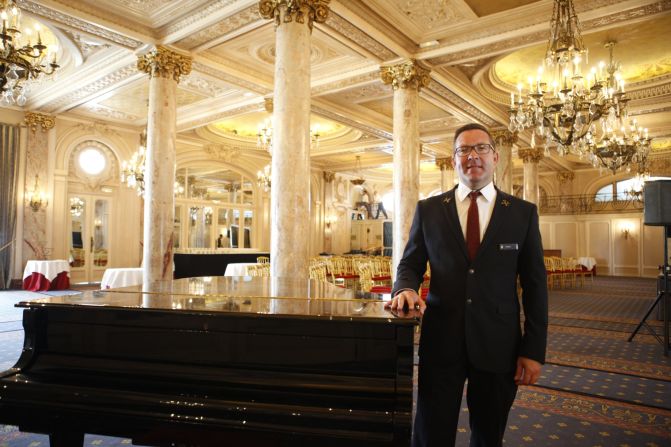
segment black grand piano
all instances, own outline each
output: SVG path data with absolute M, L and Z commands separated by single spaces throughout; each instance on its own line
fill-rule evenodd
M 49 434 L 51 447 L 82 445 L 84 432 L 132 438 L 134 444 L 157 446 L 408 446 L 411 432 L 413 352 L 413 333 L 418 319 L 397 317 L 384 310 L 380 295 L 356 296 L 354 292 L 311 280 L 239 277 L 189 278 L 151 285 L 147 292 L 135 287 L 23 302 L 25 338 L 24 349 L 15 367 L 0 374 L 0 423 L 17 425 L 23 431 Z

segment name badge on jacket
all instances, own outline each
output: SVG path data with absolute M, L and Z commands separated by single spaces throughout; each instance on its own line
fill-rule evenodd
M 515 251 L 519 249 L 518 243 L 505 243 L 503 244 L 499 244 L 499 250 L 504 251 Z

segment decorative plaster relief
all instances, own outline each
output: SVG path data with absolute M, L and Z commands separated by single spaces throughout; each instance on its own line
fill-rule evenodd
M 313 88 L 311 91 L 312 96 L 327 94 L 332 91 L 341 90 L 350 86 L 379 80 L 379 72 L 376 66 L 376 70 L 359 75 L 338 80 L 330 83 L 323 84 Z M 383 88 L 388 90 L 388 86 Z M 378 85 L 383 86 L 383 83 Z
M 449 25 L 458 19 L 464 19 L 463 15 L 458 13 L 451 2 L 444 1 L 438 3 L 434 0 L 394 0 L 394 7 L 398 8 L 404 15 L 409 20 L 419 29 L 428 31 Z
M 364 31 L 358 28 L 339 15 L 331 11 L 325 23 L 331 28 L 363 48 L 382 61 L 394 59 L 397 55 L 392 51 L 370 36 Z
M 213 158 L 221 160 L 225 162 L 230 163 L 239 157 L 242 148 L 235 146 L 228 145 L 222 144 L 210 144 L 204 148 L 206 153 Z
M 438 95 L 481 122 L 488 127 L 492 127 L 496 125 L 497 121 L 487 115 L 441 84 L 434 80 L 433 79 L 428 88 L 433 93 Z
M 70 31 L 71 30 L 62 30 L 75 44 L 82 54 L 84 59 L 85 60 L 98 51 L 111 48 L 110 44 L 101 42 L 82 34 Z
M 96 191 L 102 184 L 107 182 L 117 184 L 120 173 L 116 156 L 112 150 L 106 145 L 98 141 L 92 140 L 87 140 L 77 145 L 71 153 L 68 165 L 68 175 L 78 179 L 91 191 Z M 105 167 L 98 175 L 92 175 L 83 171 L 78 161 L 81 152 L 90 148 L 94 148 L 98 150 L 102 153 L 106 160 Z
M 211 41 L 216 40 L 228 34 L 255 22 L 263 20 L 259 13 L 258 4 L 254 4 L 248 8 L 243 10 L 212 25 L 202 29 L 177 42 L 177 45 L 190 50 Z M 163 35 L 171 34 L 184 28 L 200 20 L 204 20 L 208 16 L 216 11 L 209 6 L 206 10 L 211 10 L 205 15 L 201 12 L 190 16 L 187 20 L 181 21 L 174 25 L 169 26 L 162 30 Z M 224 0 L 215 3 L 220 5 L 215 9 L 219 9 L 228 6 L 237 0 Z
M 82 107 L 86 110 L 94 114 L 98 115 L 102 117 L 109 118 L 122 121 L 135 121 L 140 119 L 142 117 L 122 111 L 113 109 L 99 104 L 92 104 L 86 104 Z
M 226 72 L 198 62 L 194 62 L 192 65 L 193 70 L 209 75 L 235 86 L 239 87 L 264 95 L 272 93 L 272 89 L 264 90 L 255 83 L 249 81 L 239 77 L 234 76 Z M 213 62 L 223 64 L 224 61 L 217 58 L 212 58 Z
M 343 115 L 337 114 L 331 111 L 318 106 L 313 105 L 311 110 L 315 113 L 349 127 L 360 130 L 369 134 L 371 134 L 383 139 L 392 140 L 393 138 L 391 133 L 366 125 L 360 123 Z
M 180 84 L 180 88 L 194 90 L 203 95 L 210 97 L 216 97 L 221 95 L 226 92 L 227 89 L 208 79 L 202 77 L 193 72 L 190 74 L 182 78 Z

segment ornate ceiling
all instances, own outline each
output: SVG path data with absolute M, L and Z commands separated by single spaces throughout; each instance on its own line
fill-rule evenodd
M 316 24 L 312 35 L 312 126 L 319 125 L 320 143 L 311 150 L 313 167 L 351 173 L 358 154 L 364 167 L 390 179 L 392 124 L 392 90 L 380 80 L 379 65 L 396 63 L 406 58 L 418 58 L 431 67 L 431 84 L 420 92 L 420 128 L 424 161 L 450 154 L 453 130 L 465 122 L 475 120 L 494 128 L 506 128 L 509 90 L 536 70 L 544 51 L 553 1 L 503 0 L 331 0 L 327 23 Z M 259 167 L 268 162 L 268 155 L 256 146 L 256 129 L 269 116 L 264 107 L 264 98 L 273 96 L 274 24 L 259 17 L 257 0 L 116 0 L 26 0 L 20 3 L 25 12 L 48 27 L 58 41 L 64 66 L 56 79 L 33 89 L 25 109 L 56 114 L 68 114 L 140 129 L 146 123 L 148 78 L 136 69 L 137 58 L 158 43 L 193 56 L 193 72 L 180 82 L 178 90 L 178 151 L 216 146 L 221 151 L 252 157 Z M 671 53 L 668 42 L 671 35 L 671 0 L 574 0 L 592 62 L 607 57 L 602 43 L 616 38 L 615 58 L 621 61 L 633 115 L 658 139 L 655 150 L 671 153 Z M 541 170 L 589 169 L 578 160 L 555 157 L 543 159 Z M 528 144 L 528 135 L 520 135 L 520 145 Z

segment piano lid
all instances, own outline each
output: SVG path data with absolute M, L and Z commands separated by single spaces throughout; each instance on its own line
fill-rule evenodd
M 283 315 L 334 318 L 394 319 L 399 318 L 384 308 L 384 303 L 389 300 L 389 294 L 373 294 L 341 288 L 325 282 L 309 279 L 254 277 L 198 277 L 156 282 L 143 290 L 142 286 L 86 292 L 80 294 L 54 297 L 18 303 L 17 307 L 29 308 L 51 306 L 127 308 L 137 310 L 167 310 L 210 313 L 217 312 L 264 315 Z M 409 317 L 416 317 L 413 312 Z

